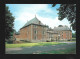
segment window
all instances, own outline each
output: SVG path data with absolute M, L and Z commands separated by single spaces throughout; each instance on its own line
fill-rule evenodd
M 34 33 L 37 34 L 37 31 L 35 29 Z
M 68 35 L 68 32 L 66 32 L 66 35 Z
M 57 41 L 57 36 L 56 39 Z
M 60 34 L 60 32 L 57 33 Z
M 63 36 L 62 34 L 62 38 L 63 40 Z
M 37 37 L 37 36 L 35 36 L 34 38 L 36 41 Z
M 34 28 L 37 28 L 36 24 L 35 26 L 34 24 Z
M 69 40 L 70 38 L 70 31 L 69 33 Z
M 45 28 L 44 26 L 43 29 Z
M 43 35 L 45 33 L 43 30 Z
M 26 33 L 29 34 L 29 32 Z
M 61 36 L 61 31 L 60 34 Z
M 66 38 L 67 40 L 67 36 L 66 34 Z
M 67 31 L 66 34 L 66 39 L 67 39 L 69 35 Z
M 44 39 L 44 36 L 42 36 L 42 39 Z

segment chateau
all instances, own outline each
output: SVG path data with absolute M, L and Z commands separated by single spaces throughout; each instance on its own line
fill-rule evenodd
M 16 31 L 13 36 L 14 36 L 15 39 L 13 40 L 18 41 L 24 41 L 37 42 L 41 42 L 52 41 L 65 40 L 71 40 L 72 38 L 72 32 L 68 26 L 59 25 L 58 27 L 54 27 L 54 29 L 49 28 L 49 26 L 45 25 L 42 23 L 40 23 L 42 22 L 38 20 L 37 17 L 34 17 L 34 18 L 27 22 L 19 31 L 19 32 L 16 33 Z

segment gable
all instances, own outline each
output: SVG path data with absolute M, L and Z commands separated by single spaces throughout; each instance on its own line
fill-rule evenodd
M 36 17 L 32 19 L 25 24 L 22 28 L 27 26 L 31 24 L 35 24 L 44 25 L 40 22 L 42 21 L 39 21 Z

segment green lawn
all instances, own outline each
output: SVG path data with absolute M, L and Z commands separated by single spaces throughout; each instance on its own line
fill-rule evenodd
M 39 46 L 43 46 L 47 45 L 45 46 L 49 45 L 53 45 L 62 44 L 67 44 L 65 43 L 53 42 L 40 42 L 38 43 L 27 43 L 15 44 L 5 44 L 5 47 L 8 48 L 13 48 L 22 47 L 26 47 Z
M 41 54 L 76 54 L 76 48 L 75 47 L 73 48 L 62 50 L 56 50 L 45 52 L 38 53 Z

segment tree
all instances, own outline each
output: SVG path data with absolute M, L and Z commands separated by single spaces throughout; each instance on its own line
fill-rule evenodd
M 72 33 L 72 37 L 75 38 L 76 38 L 76 33 Z
M 69 19 L 67 20 L 70 21 L 72 29 L 75 31 L 76 29 L 76 4 L 60 4 L 60 7 L 56 10 L 59 11 L 58 15 L 58 19 L 61 20 L 63 20 L 65 18 Z M 57 4 L 53 4 L 52 7 L 55 7 L 56 5 Z
M 11 12 L 10 11 L 8 6 L 6 6 L 5 9 L 5 39 L 8 40 L 9 40 L 9 39 L 13 34 L 14 30 L 13 27 L 14 27 L 14 23 L 13 23 L 15 18 L 13 17 Z

